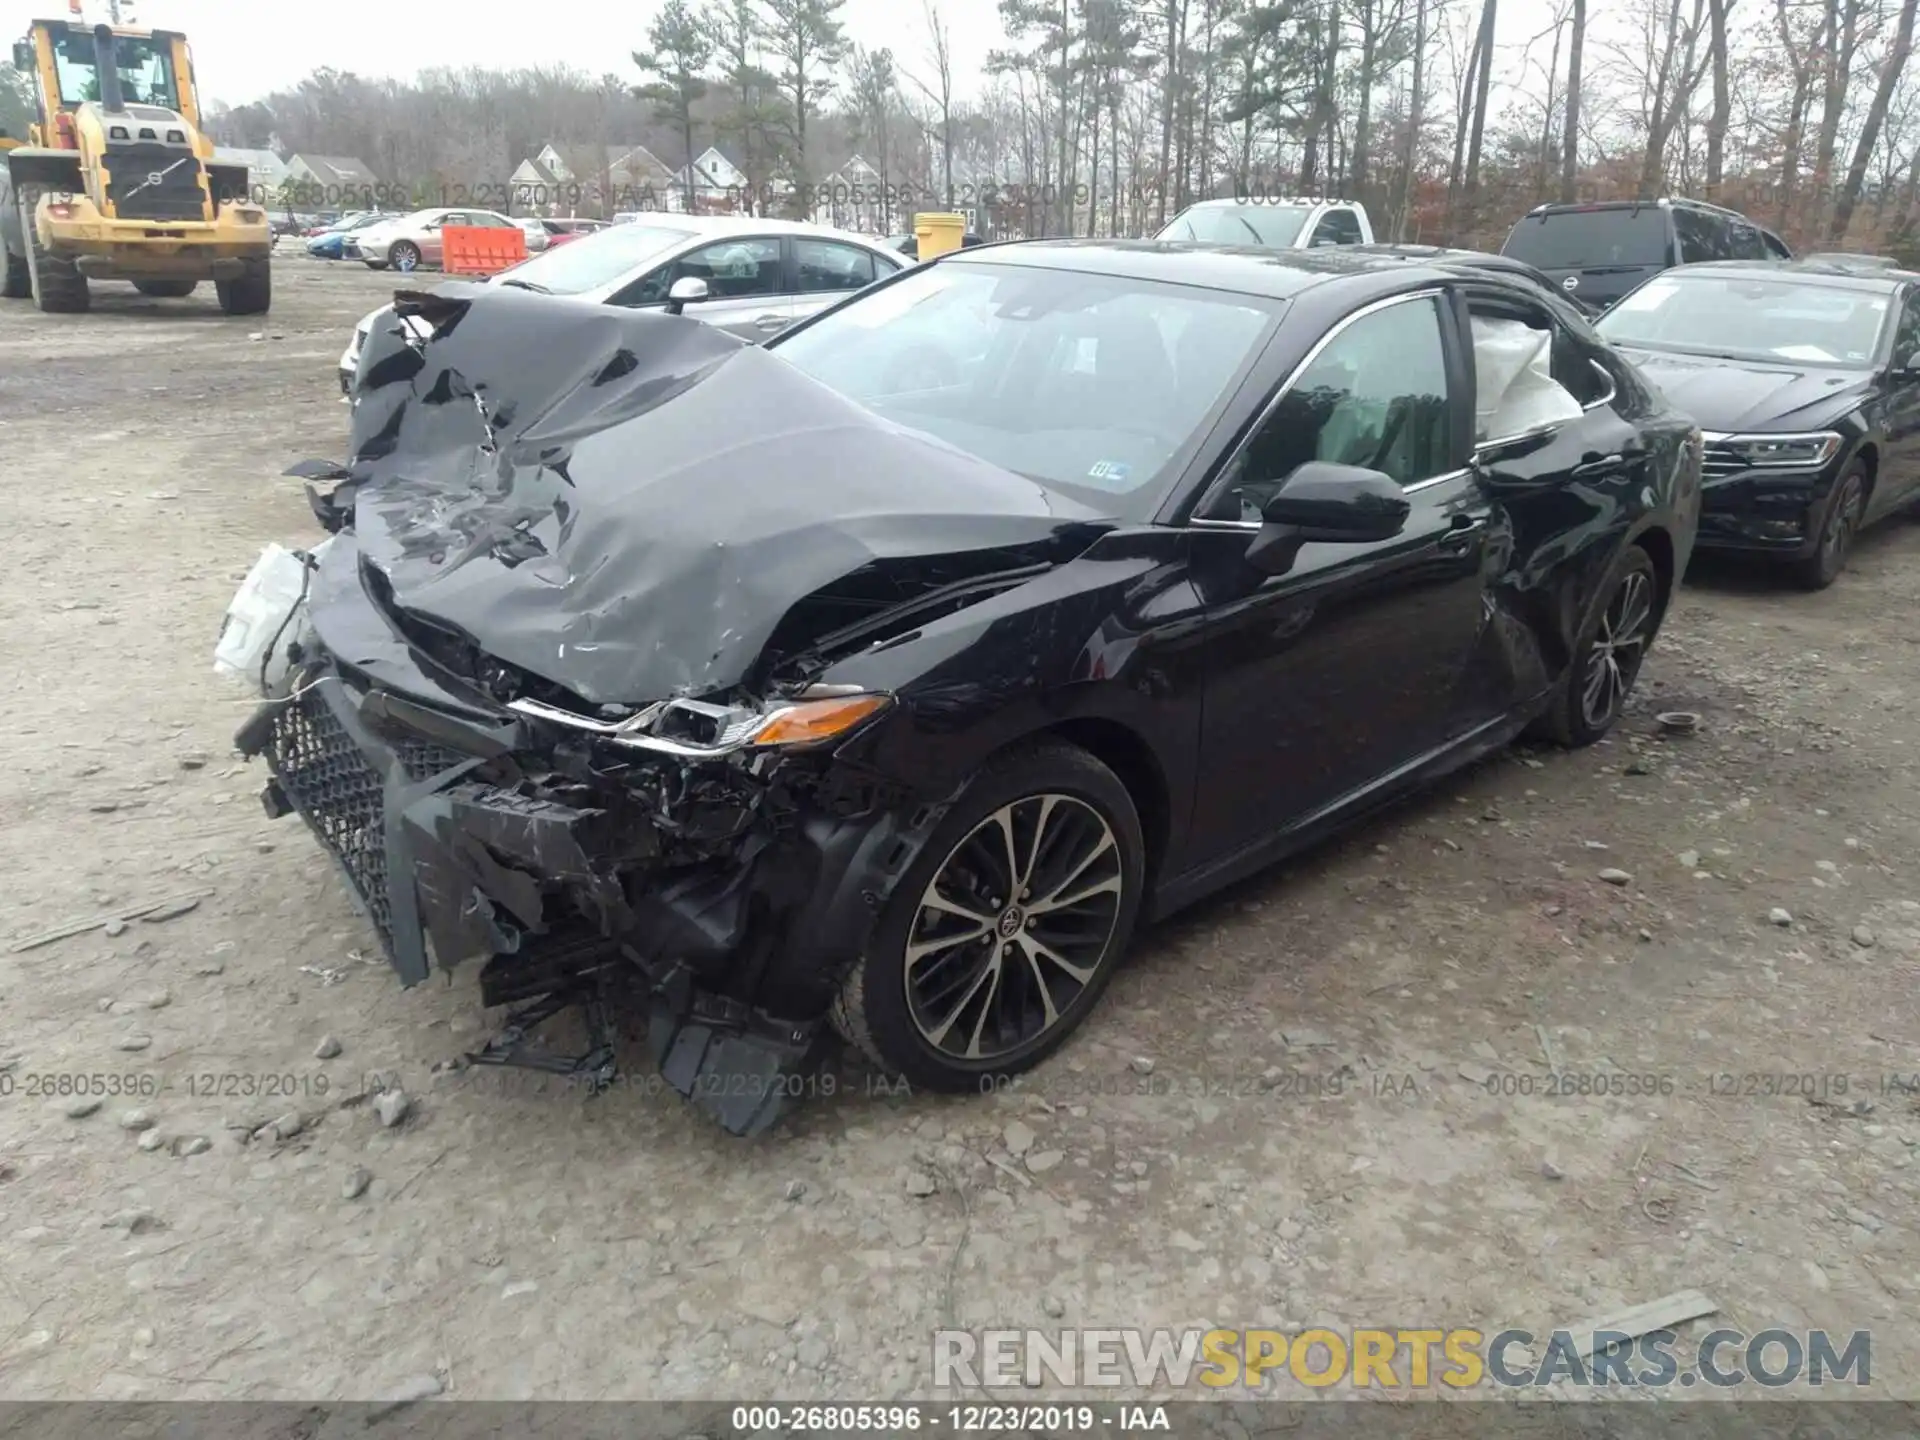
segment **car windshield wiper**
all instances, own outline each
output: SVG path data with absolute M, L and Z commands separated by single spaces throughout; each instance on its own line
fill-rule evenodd
M 548 287 L 522 279 L 513 278 L 501 281 L 501 285 L 525 289 L 534 293 L 551 294 L 552 292 Z

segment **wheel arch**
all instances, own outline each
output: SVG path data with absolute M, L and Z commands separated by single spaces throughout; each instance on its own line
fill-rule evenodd
M 1663 620 L 1677 586 L 1676 577 L 1677 562 L 1673 538 L 1667 530 L 1658 525 L 1653 525 L 1639 533 L 1632 542 L 1647 553 L 1654 567 L 1659 588 L 1657 617 Z
M 1172 813 L 1170 787 L 1161 763 L 1144 736 L 1124 723 L 1105 716 L 1085 716 L 1058 721 L 1026 734 L 1000 748 L 999 754 L 1047 738 L 1055 738 L 1082 749 L 1113 771 L 1132 799 L 1140 821 L 1145 850 L 1143 860 L 1147 892 L 1152 891 L 1171 839 Z

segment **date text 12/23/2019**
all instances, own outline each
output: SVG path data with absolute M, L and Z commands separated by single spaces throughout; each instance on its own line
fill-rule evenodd
M 739 1436 L 934 1433 L 954 1434 L 1173 1431 L 1165 1406 L 1146 1404 L 1018 1404 L 926 1402 L 901 1402 L 881 1404 L 795 1404 L 739 1405 L 732 1407 L 730 1429 Z

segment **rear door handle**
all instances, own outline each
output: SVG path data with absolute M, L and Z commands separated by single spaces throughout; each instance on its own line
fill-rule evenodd
M 756 317 L 752 323 L 759 330 L 777 330 L 785 327 L 789 322 L 789 317 L 781 314 L 773 313 L 767 313 Z

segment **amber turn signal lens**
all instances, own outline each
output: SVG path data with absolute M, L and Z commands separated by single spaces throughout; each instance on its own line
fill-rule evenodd
M 888 697 L 881 695 L 860 695 L 800 703 L 775 716 L 755 737 L 753 743 L 757 746 L 775 746 L 813 743 L 838 736 L 874 714 L 888 703 Z

